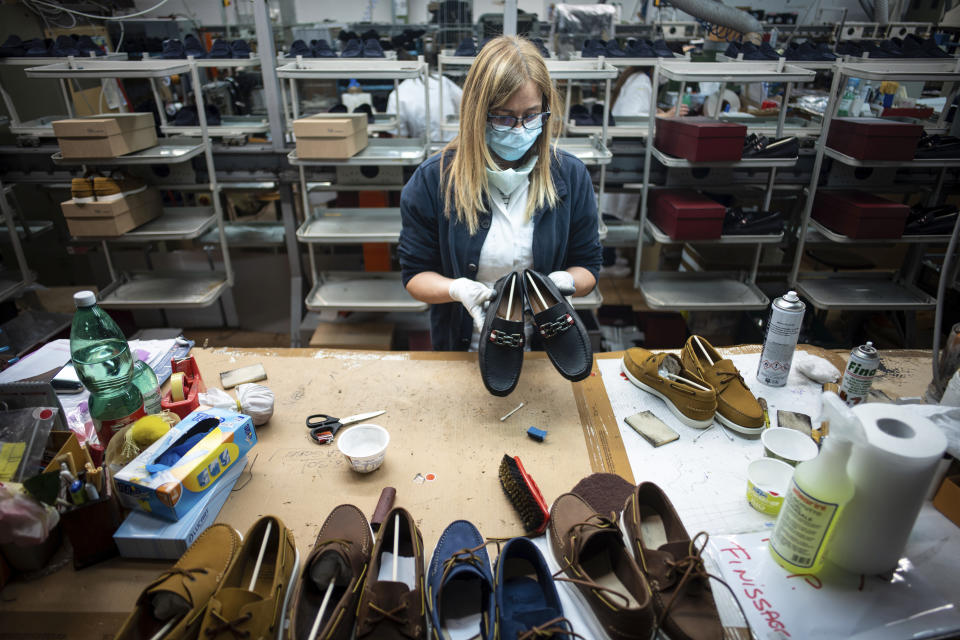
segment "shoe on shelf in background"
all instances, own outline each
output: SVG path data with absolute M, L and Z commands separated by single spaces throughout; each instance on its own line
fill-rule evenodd
M 541 55 L 545 58 L 550 58 L 551 56 L 549 51 L 544 43 L 543 39 L 539 38 L 534 38 L 530 40 L 537 48 Z
M 363 57 L 363 45 L 359 39 L 351 39 L 344 45 L 340 55 L 341 58 L 358 58 Z
M 958 215 L 958 208 L 954 205 L 942 205 L 931 207 L 914 207 L 909 214 L 905 227 L 904 234 L 909 235 L 944 235 L 949 234 L 953 231 Z
M 171 569 L 163 572 L 144 589 L 137 600 L 135 608 L 115 636 L 115 640 L 138 640 L 162 636 L 167 639 L 178 639 L 196 638 L 204 610 L 211 597 L 218 588 L 241 547 L 240 534 L 230 526 L 218 523 L 210 526 L 193 542 Z
M 362 52 L 362 57 L 367 58 L 384 58 L 385 55 L 378 39 L 373 38 L 369 38 L 364 41 Z
M 628 380 L 638 387 L 662 399 L 676 418 L 691 428 L 704 429 L 712 424 L 717 407 L 717 395 L 715 390 L 695 372 L 685 368 L 678 356 L 668 353 L 653 353 L 643 348 L 633 347 L 626 350 L 620 367 Z
M 313 57 L 318 58 L 336 58 L 337 56 L 328 42 L 324 39 L 319 39 L 311 43 L 311 52 Z
M 835 50 L 836 54 L 841 55 L 857 57 L 862 57 L 864 51 L 862 46 L 858 43 L 854 41 L 844 40 L 836 44 Z
M 635 58 L 647 58 L 658 57 L 653 48 L 652 46 L 648 41 L 640 39 L 630 38 L 627 42 L 625 49 L 626 57 Z
M 598 57 L 602 55 L 606 56 L 606 44 L 603 40 L 595 39 L 586 39 L 584 42 L 581 53 L 581 57 L 585 58 L 590 57 Z
M 915 155 L 916 158 L 960 158 L 960 138 L 954 136 L 937 134 L 929 135 L 924 134 L 919 141 Z
M 94 176 L 100 175 L 87 170 L 83 177 L 74 177 L 71 181 L 71 197 L 75 203 L 89 203 L 95 201 L 94 193 Z
M 146 190 L 147 186 L 144 181 L 121 170 L 115 170 L 109 177 L 99 176 L 93 176 L 93 183 L 94 199 L 98 202 L 112 202 Z
M 234 59 L 247 59 L 251 57 L 252 51 L 248 42 L 242 39 L 237 39 L 230 42 L 231 57 Z
M 822 61 L 834 61 L 838 59 L 838 55 L 832 50 L 829 44 L 825 42 L 820 42 L 816 47 L 820 57 L 819 59 Z
M 56 57 L 64 57 L 73 56 L 75 57 L 80 55 L 79 49 L 77 47 L 77 41 L 68 36 L 61 35 L 57 37 L 51 51 L 52 55 Z
M 495 588 L 497 623 L 500 638 L 532 637 L 524 634 L 534 631 L 533 637 L 573 638 L 571 625 L 565 617 L 554 580 L 546 562 L 536 543 L 525 537 L 515 537 L 505 543 L 497 557 L 495 572 Z
M 765 56 L 769 60 L 777 60 L 782 57 L 767 41 L 762 41 L 759 49 L 760 53 Z
M 741 46 L 740 42 L 730 41 L 724 53 L 725 56 L 732 59 L 736 59 L 741 52 Z
M 368 29 L 368 30 L 360 34 L 359 38 L 364 41 L 370 39 L 379 40 L 380 36 L 376 30 L 372 29 Z
M 305 41 L 301 39 L 296 39 L 291 45 L 287 55 L 288 58 L 305 57 L 312 57 L 311 48 L 307 45 Z
M 876 46 L 876 51 L 870 51 L 870 57 L 887 58 L 904 58 L 903 52 L 899 45 L 891 39 L 887 39 L 879 42 Z
M 750 42 L 745 42 L 741 44 L 740 51 L 743 55 L 743 60 L 760 61 L 764 61 L 769 59 L 757 46 Z
M 582 104 L 578 104 L 570 106 L 570 119 L 574 121 L 577 126 L 593 126 L 594 124 L 592 113 L 588 110 L 586 106 Z
M 474 57 L 477 52 L 473 37 L 469 37 L 463 39 L 456 48 L 454 56 L 461 57 Z
M 234 560 L 216 591 L 210 599 L 200 627 L 199 637 L 205 640 L 234 640 L 241 637 L 252 638 L 275 638 L 282 623 L 299 559 L 292 532 L 276 516 L 263 516 L 254 523 L 243 538 L 243 543 Z
M 601 127 L 603 123 L 603 115 L 604 107 L 603 103 L 595 103 L 591 106 L 591 116 L 594 124 Z M 608 126 L 615 126 L 615 120 L 612 112 L 608 114 Z
M 328 111 L 330 113 L 348 113 L 348 109 L 345 105 L 341 103 L 337 103 L 329 108 Z
M 626 53 L 621 48 L 618 41 L 612 38 L 606 42 L 602 53 L 607 57 L 626 57 Z
M 651 43 L 651 47 L 657 57 L 666 58 L 671 58 L 675 57 L 674 52 L 670 49 L 665 40 L 661 38 L 656 40 Z
M 207 57 L 207 52 L 201 41 L 196 36 L 189 34 L 185 36 L 183 43 L 184 52 L 186 57 L 192 57 L 198 59 L 203 59 Z
M 555 561 L 566 577 L 556 579 L 571 582 L 578 604 L 587 606 L 602 629 L 591 629 L 584 637 L 602 637 L 643 640 L 651 638 L 656 626 L 656 616 L 648 583 L 625 543 L 618 522 L 616 513 L 598 514 L 577 494 L 567 493 L 557 498 L 552 507 L 549 522 L 549 545 Z
M 710 585 L 710 580 L 701 555 L 709 537 L 703 531 L 691 540 L 679 516 L 666 494 L 653 482 L 641 482 L 631 494 L 624 505 L 622 518 L 628 541 L 637 563 L 642 567 L 654 595 L 653 601 L 662 630 L 673 640 L 723 640 L 724 632 Z
M 0 47 L 0 57 L 23 57 L 25 54 L 24 44 L 18 36 L 10 34 Z
M 291 638 L 321 638 L 325 640 L 348 640 L 352 634 L 361 584 L 369 565 L 373 542 L 370 526 L 365 516 L 356 506 L 344 504 L 334 508 L 323 524 L 293 590 L 289 633 Z M 317 622 L 317 616 L 321 611 L 328 589 L 332 589 L 321 619 Z M 309 635 L 314 626 L 317 630 L 314 636 Z
M 24 47 L 25 51 L 24 55 L 28 57 L 52 57 L 52 53 L 53 41 L 49 39 L 43 39 L 35 38 L 24 43 Z
M 106 55 L 102 47 L 95 43 L 89 35 L 80 35 L 76 45 L 80 56 L 83 57 L 89 57 L 92 52 L 96 56 L 102 56 Z
M 722 235 L 777 235 L 783 232 L 784 224 L 784 218 L 781 212 L 753 211 L 745 211 L 739 207 L 729 207 L 726 211 L 722 227 Z
M 761 135 L 751 134 L 745 139 L 742 155 L 743 158 L 796 158 L 799 154 L 799 140 L 793 136 L 776 139 L 771 139 Z
M 186 55 L 183 43 L 178 39 L 167 39 L 163 41 L 162 46 L 161 58 L 166 59 L 185 59 Z
M 731 360 L 720 355 L 707 340 L 694 334 L 686 342 L 681 353 L 681 362 L 686 370 L 696 373 L 699 378 L 707 382 L 717 392 L 717 406 L 715 419 L 723 425 L 738 432 L 749 435 L 759 435 L 764 427 L 763 412 L 755 396 L 746 385 L 741 375 Z
M 183 107 L 175 114 L 173 124 L 175 126 L 200 126 L 200 123 L 196 107 L 192 105 L 188 105 Z M 207 126 L 219 126 L 221 123 L 221 115 L 218 108 L 214 105 L 210 104 L 205 104 L 205 114 L 207 122 Z
M 214 59 L 227 59 L 232 57 L 232 54 L 230 45 L 226 40 L 218 38 L 212 44 L 208 57 Z
M 371 104 L 363 103 L 358 105 L 353 109 L 353 113 L 365 113 L 367 116 L 367 120 L 368 124 L 374 123 L 375 119 L 374 113 Z
M 465 520 L 456 520 L 444 529 L 435 547 L 426 578 L 428 598 L 427 605 L 435 638 L 478 638 L 482 640 L 494 640 L 496 628 L 496 601 L 494 595 L 494 582 L 485 540 L 473 524 Z
M 356 639 L 385 640 L 415 640 L 425 638 L 427 630 L 424 606 L 425 599 L 424 554 L 422 536 L 409 512 L 402 508 L 396 507 L 389 512 L 380 528 L 371 556 L 371 561 L 364 581 L 357 610 Z M 395 529 L 397 533 L 397 548 L 394 547 Z

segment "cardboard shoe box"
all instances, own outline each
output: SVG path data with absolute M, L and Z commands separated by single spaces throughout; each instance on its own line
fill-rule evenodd
M 156 130 L 152 113 L 123 113 L 54 121 L 53 128 L 59 143 L 62 156 L 66 158 L 105 158 L 116 157 L 155 146 L 157 142 Z
M 350 114 L 346 113 L 328 113 L 315 115 L 293 121 L 293 130 L 296 138 L 297 156 L 303 159 L 319 159 L 342 160 L 350 158 L 365 148 L 368 144 L 367 117 L 365 113 Z
M 61 208 L 71 235 L 75 237 L 94 237 L 119 236 L 161 215 L 162 211 L 162 198 L 155 188 L 149 187 L 143 191 L 108 202 L 98 202 L 78 203 L 72 200 L 61 203 Z
M 231 467 L 239 463 L 257 441 L 251 418 L 245 415 L 220 409 L 195 410 L 115 475 L 115 482 L 121 503 L 128 508 L 147 512 L 167 520 L 176 521 L 183 517 L 223 478 Z M 177 460 L 166 465 L 163 455 L 178 447 Z M 191 437 L 206 433 L 189 447 Z

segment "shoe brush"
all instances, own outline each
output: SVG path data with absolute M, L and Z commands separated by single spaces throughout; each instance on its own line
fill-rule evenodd
M 504 492 L 518 514 L 528 535 L 540 534 L 545 531 L 549 518 L 549 511 L 540 491 L 532 477 L 525 470 L 519 458 L 504 454 L 499 469 L 499 479 Z

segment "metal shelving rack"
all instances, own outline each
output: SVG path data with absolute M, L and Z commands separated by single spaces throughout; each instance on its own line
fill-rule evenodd
M 913 256 L 898 274 L 877 272 L 831 273 L 799 273 L 806 242 L 810 241 L 812 232 L 842 246 L 879 242 L 855 240 L 830 231 L 812 220 L 811 215 L 820 180 L 820 172 L 825 156 L 850 167 L 895 168 L 899 167 L 940 168 L 937 179 L 927 202 L 932 205 L 940 201 L 947 168 L 960 166 L 960 159 L 920 159 L 897 162 L 856 160 L 827 146 L 827 136 L 823 135 L 817 141 L 815 162 L 800 225 L 789 281 L 819 310 L 889 310 L 914 311 L 933 308 L 937 300 L 916 287 L 915 280 L 919 269 L 923 244 L 949 242 L 949 236 L 904 236 L 884 242 L 913 244 Z M 927 82 L 942 82 L 948 89 L 947 105 L 951 104 L 960 88 L 960 59 L 903 61 L 899 60 L 884 60 L 885 64 L 876 64 L 880 61 L 864 58 L 839 63 L 835 71 L 822 129 L 827 131 L 838 110 L 839 93 L 851 77 L 874 81 Z M 945 131 L 947 109 L 943 109 L 935 126 L 927 130 Z
M 669 167 L 680 168 L 705 167 L 742 168 L 748 167 L 769 169 L 763 207 L 769 210 L 778 168 L 793 166 L 799 158 L 748 159 L 732 162 L 692 163 L 686 160 L 669 156 L 654 148 L 656 118 L 650 118 L 648 127 L 639 218 L 639 232 L 636 239 L 637 254 L 634 269 L 634 286 L 642 292 L 648 305 L 656 309 L 673 310 L 748 310 L 765 308 L 770 301 L 755 284 L 763 244 L 780 242 L 782 234 L 759 238 L 755 236 L 726 236 L 702 243 L 752 244 L 756 246 L 750 274 L 720 272 L 643 272 L 641 268 L 644 240 L 647 235 L 660 243 L 666 236 L 647 216 L 650 186 L 650 170 L 653 157 Z M 659 60 L 654 68 L 652 87 L 658 87 L 660 76 L 680 82 L 679 95 L 683 96 L 687 82 L 720 82 L 720 96 L 727 83 L 774 82 L 787 83 L 783 103 L 788 104 L 792 83 L 813 81 L 814 71 L 775 61 L 765 62 L 692 62 L 684 60 Z M 775 136 L 783 136 L 786 109 L 780 109 Z M 656 113 L 656 91 L 651 93 L 650 113 Z
M 20 241 L 20 234 L 15 223 L 12 206 L 8 198 L 11 186 L 0 184 L 0 207 L 17 264 L 19 274 L 14 276 L 12 271 L 6 269 L 0 270 L 0 302 L 17 295 L 22 289 L 33 282 L 34 276 L 28 266 Z
M 296 233 L 297 240 L 307 246 L 313 284 L 304 304 L 309 311 L 335 310 L 342 311 L 425 311 L 429 306 L 412 298 L 403 287 L 399 272 L 368 272 L 318 271 L 315 249 L 316 245 L 353 244 L 368 242 L 398 242 L 400 229 L 400 211 L 396 208 L 369 209 L 365 208 L 322 210 L 316 213 L 310 207 L 306 168 L 313 166 L 360 166 L 369 165 L 417 166 L 427 157 L 429 141 L 426 134 L 418 139 L 390 138 L 371 138 L 366 148 L 347 160 L 301 159 L 294 148 L 288 155 L 289 163 L 298 168 L 302 201 L 306 219 Z M 291 121 L 300 117 L 297 80 L 322 79 L 334 80 L 345 78 L 393 80 L 396 86 L 400 80 L 418 78 L 423 82 L 427 109 L 426 118 L 429 123 L 428 69 L 422 58 L 416 61 L 357 59 L 309 59 L 297 58 L 277 68 L 277 77 L 287 81 L 288 97 L 282 89 L 283 112 L 292 116 Z
M 212 208 L 165 209 L 161 217 L 118 238 L 100 239 L 112 283 L 102 290 L 101 304 L 108 308 L 134 309 L 200 308 L 214 304 L 233 284 L 233 272 L 226 238 L 218 184 L 204 107 L 197 61 L 192 58 L 184 60 L 149 60 L 137 61 L 70 58 L 66 61 L 27 69 L 27 77 L 64 79 L 79 78 L 138 78 L 152 81 L 177 74 L 189 74 L 194 88 L 194 96 L 200 124 L 200 142 L 190 139 L 161 139 L 155 147 L 117 158 L 86 160 L 64 159 L 59 152 L 53 155 L 54 162 L 65 164 L 118 166 L 144 164 L 171 164 L 184 162 L 203 153 L 210 182 L 207 186 L 212 195 Z M 195 239 L 215 223 L 218 227 L 219 241 L 224 263 L 224 271 L 193 272 L 153 271 L 117 274 L 112 262 L 109 245 Z M 228 324 L 237 324 L 236 315 L 231 304 L 224 307 Z

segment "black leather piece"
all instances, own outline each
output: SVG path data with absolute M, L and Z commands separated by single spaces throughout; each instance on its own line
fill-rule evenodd
M 585 326 L 570 304 L 559 292 L 554 284 L 548 277 L 531 270 L 525 270 L 523 274 L 524 294 L 533 313 L 535 330 L 539 332 L 546 352 L 554 366 L 561 375 L 573 381 L 578 381 L 587 377 L 592 369 L 593 355 L 589 337 Z M 546 304 L 546 308 L 532 287 L 531 278 Z
M 512 272 L 499 280 L 494 285 L 495 295 L 490 303 L 480 335 L 478 347 L 478 358 L 481 377 L 485 386 L 490 393 L 497 396 L 508 396 L 515 388 L 518 382 L 523 362 L 524 345 L 523 298 L 523 289 L 519 274 Z M 513 289 L 513 300 L 509 318 L 507 318 L 511 281 L 515 277 L 516 283 Z

